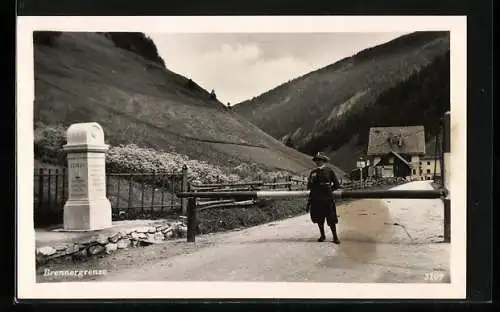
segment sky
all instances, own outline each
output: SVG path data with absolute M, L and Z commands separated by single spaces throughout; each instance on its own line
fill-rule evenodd
M 244 33 L 177 33 L 147 33 L 153 40 L 168 69 L 191 79 L 209 92 L 214 89 L 218 99 L 225 104 L 229 103 L 233 105 L 261 94 L 287 81 L 307 73 L 326 66 L 360 51 L 387 42 L 406 33 Z

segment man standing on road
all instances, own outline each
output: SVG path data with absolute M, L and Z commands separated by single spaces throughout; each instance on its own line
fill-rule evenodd
M 334 200 L 333 191 L 340 188 L 340 184 L 332 168 L 325 166 L 329 159 L 326 155 L 320 152 L 312 158 L 317 166 L 310 174 L 308 180 L 307 187 L 310 192 L 306 209 L 310 212 L 312 222 L 318 224 L 321 235 L 317 242 L 322 242 L 326 239 L 324 227 L 325 219 L 332 232 L 334 244 L 340 244 L 336 230 L 336 225 L 338 221 L 335 202 Z

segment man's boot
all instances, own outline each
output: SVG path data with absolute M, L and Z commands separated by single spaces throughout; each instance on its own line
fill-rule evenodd
M 338 244 L 340 244 L 340 241 L 337 234 L 336 227 L 334 224 L 332 227 L 331 225 L 332 236 L 333 234 L 333 243 Z
M 324 230 L 324 224 L 318 223 L 318 225 L 320 232 L 321 235 L 319 239 L 318 238 L 318 242 L 323 242 L 326 238 Z

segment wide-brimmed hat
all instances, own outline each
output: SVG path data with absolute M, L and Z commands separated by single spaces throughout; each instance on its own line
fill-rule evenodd
M 327 162 L 329 161 L 329 157 L 325 154 L 321 152 L 319 152 L 313 157 L 312 161 L 321 160 Z

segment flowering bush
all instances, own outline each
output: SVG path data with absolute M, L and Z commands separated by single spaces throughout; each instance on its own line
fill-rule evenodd
M 185 155 L 169 152 L 158 151 L 150 148 L 141 148 L 134 144 L 111 147 L 108 151 L 106 157 L 107 167 L 114 172 L 164 172 L 181 173 L 183 164 L 188 167 L 188 179 L 193 183 L 235 182 L 241 179 L 238 175 L 225 173 L 221 168 L 207 163 L 208 162 L 190 159 Z
M 282 170 L 270 171 L 266 171 L 260 168 L 257 164 L 253 163 L 251 164 L 243 163 L 231 169 L 231 172 L 242 177 L 244 181 L 256 180 L 260 180 L 264 182 L 283 181 L 292 175 L 292 173 L 287 171 Z
M 270 181 L 268 182 L 275 181 L 283 181 L 287 179 L 290 175 L 290 173 L 286 171 L 272 171 L 270 172 L 265 172 L 263 175 L 262 179 L 265 181 Z
M 217 209 L 208 209 L 200 211 L 198 219 L 199 223 L 198 227 L 201 234 L 211 233 L 225 231 L 237 228 L 243 228 L 257 225 L 273 221 L 280 220 L 302 214 L 306 205 L 306 200 L 302 198 L 293 200 L 267 200 L 265 204 L 247 208 Z
M 231 168 L 231 172 L 236 175 L 241 176 L 243 181 L 247 182 L 250 181 L 257 180 L 263 176 L 264 175 L 264 171 L 255 164 L 242 163 L 237 166 L 233 168 Z
M 232 169 L 213 165 L 201 160 L 190 159 L 188 156 L 172 152 L 161 151 L 150 148 L 139 147 L 135 144 L 110 146 L 106 156 L 106 166 L 108 172 L 121 173 L 130 173 L 134 172 L 141 173 L 155 172 L 170 173 L 180 173 L 185 164 L 188 168 L 188 180 L 192 183 L 198 184 L 217 183 L 230 183 L 240 181 L 247 181 L 259 179 L 266 182 L 285 180 L 291 173 L 284 171 L 265 171 L 256 164 L 242 163 Z M 50 126 L 37 122 L 35 126 L 35 156 L 43 162 L 65 166 L 66 160 L 62 147 L 66 142 L 66 128 L 61 125 Z
M 62 150 L 63 145 L 66 143 L 65 128 L 61 125 L 48 126 L 40 122 L 35 123 L 34 140 L 34 151 L 37 158 L 43 162 L 51 163 L 60 164 L 65 161 L 65 156 Z

